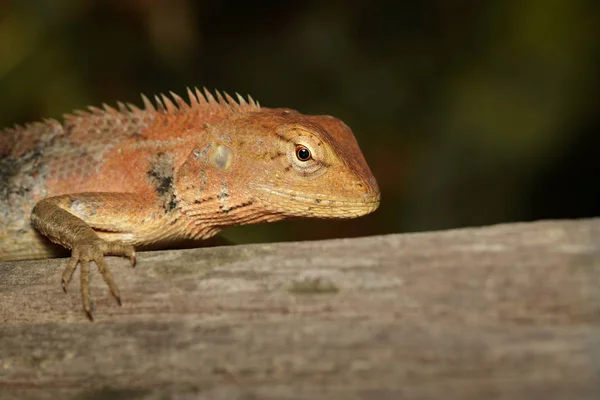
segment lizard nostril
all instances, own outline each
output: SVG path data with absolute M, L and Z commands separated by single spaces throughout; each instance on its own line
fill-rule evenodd
M 365 184 L 364 182 L 360 181 L 354 183 L 354 188 L 359 192 L 364 193 L 368 192 L 368 188 Z

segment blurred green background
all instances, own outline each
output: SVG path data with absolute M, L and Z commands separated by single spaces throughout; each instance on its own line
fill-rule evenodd
M 251 95 L 265 106 L 286 106 L 308 113 L 331 114 L 345 120 L 353 129 L 382 190 L 381 208 L 372 215 L 353 221 L 295 221 L 234 229 L 225 235 L 238 242 L 323 238 L 438 229 L 534 219 L 600 216 L 600 2 L 593 0 L 516 0 L 330 1 L 290 2 L 270 1 L 112 0 L 106 1 L 78 0 L 0 1 L 0 125 L 7 126 L 48 117 L 58 118 L 75 108 L 124 101 L 140 104 L 139 92 L 151 94 L 172 90 L 184 94 L 186 86 L 203 86 Z

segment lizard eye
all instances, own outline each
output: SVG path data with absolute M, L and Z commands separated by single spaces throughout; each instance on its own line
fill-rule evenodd
M 310 150 L 304 146 L 300 145 L 299 144 L 296 148 L 296 155 L 299 161 L 307 161 L 312 158 Z

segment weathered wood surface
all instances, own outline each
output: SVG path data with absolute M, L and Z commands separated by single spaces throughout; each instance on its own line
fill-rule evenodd
M 108 259 L 122 292 L 124 307 L 118 307 L 98 273 L 93 274 L 92 292 L 96 301 L 95 322 L 87 321 L 81 309 L 78 280 L 73 281 L 69 294 L 62 293 L 59 283 L 65 260 L 0 263 L 0 398 L 85 398 L 156 399 L 160 398 L 253 399 L 600 399 L 600 219 L 502 225 L 483 228 L 315 242 L 238 246 L 190 250 L 140 253 L 136 269 L 131 269 L 125 259 Z

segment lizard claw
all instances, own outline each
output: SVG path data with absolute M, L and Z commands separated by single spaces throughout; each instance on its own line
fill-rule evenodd
M 120 242 L 107 242 L 101 239 L 97 239 L 86 243 L 81 243 L 73 246 L 72 255 L 63 273 L 61 281 L 63 290 L 67 292 L 68 285 L 78 264 L 80 265 L 81 289 L 83 305 L 83 309 L 90 320 L 93 321 L 92 304 L 89 292 L 89 263 L 92 261 L 96 263 L 98 269 L 109 288 L 111 293 L 121 307 L 122 303 L 119 290 L 113 279 L 104 259 L 104 255 L 114 255 L 128 257 L 134 267 L 136 262 L 134 247 Z

